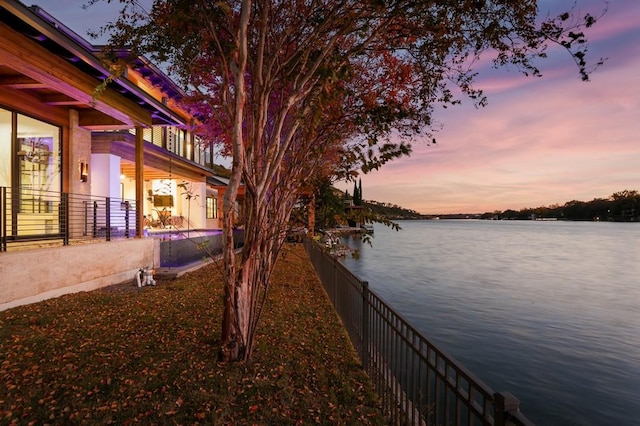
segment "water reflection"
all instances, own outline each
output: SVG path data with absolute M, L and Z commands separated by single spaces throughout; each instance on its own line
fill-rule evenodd
M 351 237 L 349 244 L 361 252 L 361 260 L 344 259 L 345 264 L 432 340 L 450 352 L 496 390 L 509 390 L 522 400 L 522 411 L 537 424 L 552 425 L 580 424 L 589 425 L 634 424 L 640 404 L 640 287 L 636 283 L 640 273 L 640 225 L 614 223 L 451 221 L 402 222 L 403 231 L 398 232 L 377 226 L 372 248 Z

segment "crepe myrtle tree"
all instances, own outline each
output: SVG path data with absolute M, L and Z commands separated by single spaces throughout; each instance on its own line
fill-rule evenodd
M 529 75 L 540 76 L 536 61 L 552 43 L 562 46 L 576 63 L 579 75 L 586 80 L 591 70 L 586 63 L 586 39 L 582 30 L 594 24 L 594 16 L 578 17 L 569 12 L 539 23 L 535 1 L 489 0 L 396 0 L 248 0 L 226 1 L 196 0 L 154 0 L 150 9 L 141 8 L 138 0 L 120 0 L 121 13 L 118 19 L 100 30 L 111 35 L 112 54 L 125 46 L 132 57 L 143 54 L 163 66 L 190 93 L 184 102 L 198 119 L 201 132 L 224 146 L 232 161 L 230 182 L 223 201 L 224 304 L 221 356 L 222 360 L 250 360 L 256 328 L 264 303 L 273 267 L 285 238 L 288 219 L 299 195 L 309 182 L 322 176 L 350 177 L 379 168 L 388 161 L 411 153 L 411 140 L 417 136 L 432 141 L 432 113 L 435 107 L 459 103 L 461 98 L 470 97 L 480 106 L 486 101 L 482 92 L 473 85 L 478 60 L 490 54 L 496 66 L 511 65 Z M 241 183 L 245 186 L 245 244 L 239 256 L 234 251 L 232 229 L 233 209 Z M 126 59 L 104 52 L 116 74 Z

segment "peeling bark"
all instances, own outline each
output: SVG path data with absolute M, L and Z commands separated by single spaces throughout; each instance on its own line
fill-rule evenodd
M 244 170 L 245 154 L 243 126 L 246 97 L 245 72 L 247 64 L 248 44 L 247 32 L 252 4 L 251 0 L 245 0 L 242 4 L 240 23 L 236 37 L 237 49 L 235 60 L 231 65 L 235 81 L 232 147 L 232 172 L 229 184 L 225 193 L 223 211 L 223 256 L 225 268 L 224 273 L 225 284 L 224 291 L 224 308 L 222 328 L 222 348 L 220 358 L 224 361 L 236 361 L 244 356 L 246 342 L 243 337 L 238 319 L 238 307 L 237 303 L 239 287 L 237 276 L 234 241 L 233 240 L 234 210 Z

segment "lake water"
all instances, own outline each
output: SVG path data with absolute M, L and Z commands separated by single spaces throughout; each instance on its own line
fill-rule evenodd
M 452 355 L 496 391 L 510 391 L 521 401 L 521 411 L 537 425 L 640 425 L 640 224 L 595 222 L 435 220 L 431 221 L 400 221 L 402 230 L 398 232 L 376 224 L 372 247 L 352 239 L 349 243 L 360 249 L 360 260 L 344 259 L 346 266 L 362 279 L 368 280 L 372 289 L 406 318 L 430 340 Z

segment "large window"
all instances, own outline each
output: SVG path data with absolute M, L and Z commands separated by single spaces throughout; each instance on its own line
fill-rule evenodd
M 211 143 L 201 138 L 196 135 L 194 138 L 194 161 L 203 166 L 210 168 L 214 167 L 213 166 L 211 159 L 212 154 Z
M 14 158 L 12 144 L 12 112 L 0 108 L 0 187 L 11 187 L 12 179 L 12 159 Z
M 167 137 L 167 149 L 172 152 L 180 156 L 184 157 L 185 153 L 185 131 L 181 129 L 174 126 L 166 127 Z
M 17 114 L 17 153 L 19 172 L 19 185 L 22 190 L 34 192 L 59 192 L 61 188 L 60 134 L 60 129 L 54 126 L 26 116 Z
M 0 108 L 0 186 L 8 187 L 8 200 L 6 214 L 6 234 L 18 237 L 39 234 L 58 233 L 61 183 L 61 128 L 16 112 Z
M 60 128 L 33 118 L 24 115 L 0 108 L 0 186 L 9 187 L 23 191 L 56 192 L 61 191 L 61 141 Z
M 156 126 L 151 128 L 145 128 L 142 130 L 143 134 L 143 140 L 151 143 L 157 146 L 165 148 L 165 145 L 163 137 L 163 127 Z M 136 130 L 137 129 L 133 128 L 127 131 L 132 135 L 136 136 Z
M 197 135 L 193 135 L 185 130 L 174 126 L 165 127 L 155 126 L 156 127 L 143 129 L 143 138 L 145 141 L 164 148 L 176 154 L 193 161 L 205 167 L 212 168 L 212 148 L 210 143 L 204 140 Z M 135 135 L 135 129 L 129 129 L 130 134 Z
M 206 218 L 209 219 L 215 219 L 218 217 L 217 210 L 217 198 L 213 197 L 207 197 L 206 200 Z

